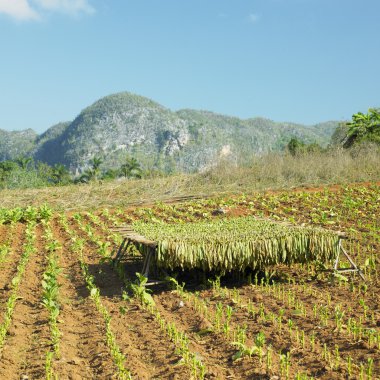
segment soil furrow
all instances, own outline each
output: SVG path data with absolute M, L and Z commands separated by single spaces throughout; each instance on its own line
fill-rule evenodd
M 0 324 L 3 320 L 3 312 L 8 298 L 10 294 L 11 286 L 11 280 L 15 275 L 17 271 L 17 264 L 22 253 L 23 249 L 23 245 L 25 241 L 25 233 L 24 235 L 25 227 L 23 224 L 17 224 L 13 231 L 12 236 L 7 237 L 10 241 L 10 251 L 4 261 L 0 263 Z
M 224 340 L 221 334 L 210 333 L 202 335 L 202 331 L 209 329 L 209 323 L 203 319 L 186 306 L 180 308 L 178 300 L 171 292 L 166 291 L 154 296 L 157 307 L 163 317 L 169 322 L 173 322 L 183 331 L 187 334 L 190 340 L 190 348 L 200 359 L 207 369 L 209 377 L 213 379 L 238 379 L 247 378 L 248 372 L 251 379 L 262 379 L 266 378 L 266 374 L 258 372 L 251 373 L 254 366 L 253 362 L 249 363 L 248 361 L 233 362 L 232 357 L 236 350 Z
M 261 365 L 258 362 L 253 365 L 254 361 L 252 358 L 251 363 L 247 358 L 234 364 L 231 359 L 233 355 L 237 350 L 232 347 L 231 342 L 227 342 L 223 334 L 217 334 L 218 341 L 217 346 L 223 345 L 224 349 L 224 354 L 228 352 L 226 359 L 226 367 L 228 367 L 226 376 L 230 376 L 232 378 L 239 378 L 240 375 L 235 375 L 233 368 L 235 367 L 247 376 L 247 375 L 259 378 L 266 375 L 264 370 L 260 370 Z M 214 333 L 209 336 L 203 336 L 202 343 L 210 348 L 215 338 Z M 196 328 L 192 328 L 191 332 L 196 332 L 198 328 L 208 324 L 202 317 L 198 315 L 198 319 L 195 323 Z M 212 368 L 211 371 L 211 375 L 218 378 L 223 375 L 219 368 Z M 95 231 L 99 234 L 110 232 L 103 230 L 100 226 L 96 226 L 89 221 L 92 225 Z M 173 296 L 177 298 L 174 304 L 178 305 L 180 300 L 174 293 Z M 189 310 L 193 317 L 197 314 L 195 310 Z M 199 335 L 195 335 L 196 340 L 199 340 L 200 336 Z M 180 328 L 182 329 L 183 322 L 181 319 Z M 223 356 L 218 355 L 218 361 Z M 178 311 L 174 305 L 174 312 Z M 87 221 L 89 216 L 84 216 Z M 212 351 L 215 349 L 212 348 L 207 351 Z M 209 366 L 208 362 L 205 366 Z M 255 366 L 255 370 L 251 369 Z M 112 243 L 110 239 L 107 240 Z M 210 365 L 213 367 L 213 364 Z
M 69 239 L 65 239 L 65 232 L 59 227 L 57 222 L 53 222 L 52 227 L 55 239 L 59 241 L 62 246 L 62 250 L 59 256 L 59 265 L 62 269 L 59 279 L 60 286 L 60 312 L 59 319 L 62 323 L 58 324 L 62 334 L 60 342 L 61 357 L 54 362 L 54 369 L 60 378 L 65 379 L 112 379 L 117 371 L 105 341 L 105 332 L 104 321 L 97 311 L 91 299 L 83 278 L 77 255 L 71 251 Z
M 10 225 L 8 225 L 0 224 L 0 245 L 5 244 L 6 244 L 7 241 L 9 237 L 10 229 Z
M 23 376 L 27 376 L 31 379 L 41 379 L 45 377 L 45 372 L 44 368 L 45 360 L 45 355 L 49 342 L 49 338 L 48 313 L 41 303 L 42 293 L 41 282 L 46 263 L 46 259 L 43 250 L 43 243 L 41 239 L 41 228 L 37 225 L 36 232 L 36 243 L 37 251 L 31 256 L 26 268 L 18 293 L 20 298 L 17 303 L 14 310 L 12 323 L 9 331 L 9 335 L 3 350 L 0 365 L 0 378 L 5 379 L 19 379 Z
M 379 299 L 379 293 L 375 291 L 372 297 L 369 293 L 361 294 L 359 289 L 356 294 L 351 292 L 347 287 L 349 285 L 337 285 L 339 284 L 325 286 L 326 290 L 323 290 L 315 284 L 309 284 L 309 291 L 307 294 L 302 290 L 301 286 L 292 286 L 289 290 L 293 291 L 297 298 L 303 302 L 311 311 L 314 304 L 327 306 L 331 315 L 334 314 L 336 306 L 340 305 L 344 311 L 344 319 L 353 318 L 359 320 L 360 317 L 368 327 L 375 328 L 370 322 L 371 312 L 375 313 L 375 321 L 380 318 Z M 360 301 L 364 303 L 368 309 L 367 318 L 365 321 L 364 317 L 364 311 L 363 307 L 360 303 Z M 352 304 L 356 299 L 356 304 L 352 305 Z M 330 298 L 329 302 L 327 301 L 328 297 Z
M 376 348 L 369 349 L 364 341 L 358 342 L 351 341 L 349 336 L 337 332 L 334 326 L 324 326 L 312 317 L 305 317 L 295 314 L 294 309 L 289 308 L 287 304 L 265 294 L 258 288 L 254 289 L 250 288 L 248 289 L 242 288 L 240 292 L 241 297 L 248 302 L 248 299 L 260 300 L 263 304 L 267 313 L 272 311 L 276 316 L 281 308 L 283 311 L 283 329 L 288 330 L 287 324 L 289 320 L 293 321 L 294 326 L 293 331 L 297 325 L 304 331 L 307 343 L 313 334 L 317 339 L 316 345 L 318 352 L 322 353 L 323 349 L 323 343 L 333 354 L 338 346 L 341 363 L 340 367 L 336 376 L 340 377 L 345 376 L 345 370 L 341 367 L 345 367 L 345 359 L 348 355 L 357 363 L 361 362 L 363 354 L 368 352 L 372 355 L 376 356 Z M 312 368 L 307 361 L 312 361 L 316 364 L 316 355 L 309 352 L 304 352 L 306 356 L 303 360 L 303 365 Z M 328 379 L 333 378 L 334 374 L 326 361 L 323 366 L 328 370 L 324 378 L 320 372 L 319 377 Z M 312 310 L 308 310 L 308 314 L 312 316 Z M 292 345 L 296 348 L 296 343 Z M 259 305 L 255 307 L 258 309 Z
M 246 326 L 247 346 L 249 347 L 253 345 L 257 334 L 261 332 L 265 334 L 266 340 L 265 347 L 270 346 L 273 352 L 272 366 L 271 373 L 273 374 L 281 372 L 279 360 L 279 352 L 285 353 L 289 351 L 291 358 L 291 368 L 290 373 L 294 376 L 298 373 L 310 374 L 315 377 L 319 378 L 334 379 L 341 379 L 342 373 L 335 373 L 330 371 L 327 377 L 323 377 L 326 370 L 327 364 L 318 356 L 310 353 L 310 346 L 308 340 L 304 347 L 296 339 L 294 330 L 290 335 L 286 323 L 287 319 L 284 319 L 284 324 L 280 332 L 278 328 L 271 320 L 263 319 L 257 314 L 254 316 L 250 315 L 247 309 L 238 307 L 233 301 L 221 297 L 217 297 L 210 291 L 205 291 L 201 293 L 200 298 L 207 299 L 206 303 L 208 304 L 212 319 L 215 314 L 217 303 L 222 303 L 224 306 L 229 305 L 233 310 L 230 322 L 230 327 L 237 331 L 238 326 Z M 254 306 L 258 314 L 260 304 L 257 302 Z M 279 309 L 278 308 L 272 312 L 276 313 Z
M 124 285 L 117 275 L 116 271 L 112 269 L 109 263 L 99 263 L 100 259 L 100 255 L 94 254 L 96 247 L 92 243 L 88 241 L 84 254 L 85 259 L 89 267 L 89 271 L 94 277 L 96 285 L 100 290 L 102 298 L 102 303 L 106 306 L 112 317 L 111 325 L 117 339 L 118 344 L 127 358 L 127 366 L 133 376 L 139 379 L 156 379 L 161 378 L 190 379 L 190 372 L 184 366 L 174 366 L 180 359 L 175 353 L 175 347 L 160 330 L 159 326 L 153 319 L 148 312 L 142 309 L 135 303 L 130 304 L 122 299 Z M 78 229 L 74 224 L 75 231 L 78 235 L 85 238 L 85 233 Z
M 116 335 L 117 340 L 127 358 L 127 362 L 134 378 L 143 379 L 188 379 L 191 377 L 188 369 L 183 366 L 174 366 L 180 362 L 180 356 L 175 354 L 175 347 L 161 331 L 159 326 L 151 315 L 134 302 L 129 304 L 121 302 L 118 297 L 107 299 L 103 298 L 102 301 L 109 311 L 112 317 L 111 326 Z M 120 308 L 127 308 L 121 313 Z

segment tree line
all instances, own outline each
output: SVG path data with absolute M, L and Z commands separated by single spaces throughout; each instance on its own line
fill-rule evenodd
M 380 109 L 370 108 L 366 114 L 359 112 L 353 115 L 351 121 L 344 123 L 337 129 L 336 133 L 335 144 L 344 148 L 348 149 L 363 143 L 372 143 L 380 145 Z M 287 150 L 291 155 L 295 156 L 313 152 L 321 152 L 326 151 L 322 147 L 315 143 L 307 144 L 293 136 L 287 145 Z
M 0 162 L 0 189 L 33 188 L 65 185 L 75 183 L 89 183 L 95 181 L 116 179 L 121 177 L 126 178 L 141 178 L 147 173 L 143 171 L 140 163 L 133 157 L 127 155 L 122 163 L 119 167 L 105 170 L 102 169 L 103 158 L 99 157 L 95 157 L 90 161 L 87 169 L 80 176 L 73 176 L 64 165 L 58 164 L 51 166 L 46 163 L 35 161 L 29 157 L 20 157 L 14 160 L 7 160 Z M 380 110 L 372 108 L 366 114 L 359 112 L 353 115 L 351 121 L 342 124 L 337 130 L 335 134 L 337 137 L 335 143 L 347 150 L 348 149 L 362 143 L 374 143 L 380 145 Z M 318 152 L 322 153 L 327 150 L 315 143 L 308 144 L 294 137 L 287 143 L 287 151 L 294 156 L 301 156 L 309 153 Z
M 119 167 L 114 169 L 102 170 L 101 166 L 103 159 L 99 157 L 95 157 L 90 161 L 89 166 L 80 176 L 73 176 L 65 166 L 61 164 L 49 165 L 43 162 L 37 161 L 30 157 L 20 157 L 13 160 L 0 161 L 0 189 L 33 188 L 52 186 L 58 186 L 76 183 L 86 183 L 103 180 L 110 180 L 122 177 L 127 178 L 142 178 L 143 172 L 141 165 L 134 157 L 126 156 L 123 163 Z

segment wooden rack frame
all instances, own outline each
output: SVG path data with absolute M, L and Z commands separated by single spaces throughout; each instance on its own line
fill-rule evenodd
M 143 260 L 143 264 L 142 268 L 141 273 L 144 277 L 149 278 L 149 273 L 152 260 L 156 252 L 157 242 L 147 239 L 143 236 L 136 233 L 131 227 L 127 225 L 128 226 L 114 227 L 110 230 L 117 232 L 121 234 L 123 238 L 122 242 L 118 249 L 117 253 L 113 259 L 113 263 L 115 266 L 119 264 L 122 259 L 127 253 L 127 251 L 130 245 L 134 245 L 138 249 L 142 246 L 146 246 L 148 254 L 144 256 Z M 152 280 L 145 284 L 146 286 L 164 283 L 165 281 L 156 280 Z
M 333 269 L 327 270 L 326 271 L 341 273 L 356 272 L 357 272 L 364 282 L 365 278 L 363 273 L 360 268 L 359 268 L 348 254 L 346 250 L 343 247 L 342 243 L 342 239 L 340 239 L 339 242 L 339 251 L 337 256 L 335 260 Z M 341 254 L 342 252 L 351 265 L 351 267 L 349 268 L 338 268 L 338 267 Z

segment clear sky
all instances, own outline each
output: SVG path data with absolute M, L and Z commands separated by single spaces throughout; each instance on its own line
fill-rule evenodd
M 74 119 L 81 110 L 100 98 L 115 92 L 128 91 L 150 98 L 173 110 L 184 108 L 205 109 L 220 113 L 246 118 L 260 116 L 279 121 L 291 121 L 308 124 L 329 120 L 348 120 L 353 113 L 380 105 L 380 0 L 0 0 L 0 129 L 12 130 L 31 128 L 41 133 L 56 122 Z

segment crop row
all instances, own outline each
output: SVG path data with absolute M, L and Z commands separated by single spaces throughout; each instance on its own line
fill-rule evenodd
M 17 301 L 20 284 L 24 276 L 26 266 L 31 256 L 36 253 L 35 241 L 36 239 L 35 231 L 36 221 L 30 221 L 27 225 L 25 232 L 26 236 L 26 241 L 23 247 L 23 252 L 18 263 L 17 267 L 17 271 L 15 275 L 11 281 L 11 292 L 9 297 L 6 303 L 6 309 L 5 309 L 2 323 L 0 326 L 0 351 L 3 347 L 6 339 L 7 333 L 11 324 L 13 312 Z
M 90 296 L 94 303 L 98 311 L 102 316 L 104 320 L 106 332 L 106 343 L 110 350 L 111 355 L 118 369 L 118 378 L 123 379 L 131 379 L 131 373 L 125 366 L 126 358 L 121 351 L 116 341 L 116 337 L 111 327 L 111 317 L 107 309 L 103 304 L 101 300 L 99 288 L 95 285 L 94 278 L 89 272 L 88 266 L 85 261 L 83 255 L 83 249 L 85 241 L 77 236 L 74 230 L 70 229 L 67 219 L 64 215 L 61 215 L 60 221 L 63 228 L 70 237 L 72 244 L 71 248 L 78 256 L 83 276 L 85 280 Z
M 161 329 L 175 345 L 177 354 L 181 356 L 183 363 L 189 367 L 193 376 L 198 379 L 204 379 L 207 370 L 205 366 L 189 348 L 189 340 L 187 336 L 175 323 L 167 322 L 156 307 L 153 299 L 145 287 L 147 280 L 143 275 L 137 274 L 136 281 L 132 282 L 131 279 L 126 278 L 124 274 L 123 265 L 114 267 L 120 278 L 124 283 L 127 289 L 130 289 L 142 306 L 155 318 Z M 101 259 L 110 259 L 112 253 L 109 242 L 103 242 L 100 236 L 95 233 L 89 224 L 83 224 L 81 215 L 77 213 L 74 217 L 80 229 L 87 234 L 87 236 L 98 248 L 97 252 L 101 257 Z M 97 225 L 106 230 L 106 226 L 94 215 L 88 212 L 87 216 Z M 115 244 L 120 244 L 120 237 L 115 234 L 109 234 Z
M 48 349 L 46 353 L 45 367 L 46 379 L 55 379 L 57 377 L 53 370 L 53 360 L 60 357 L 60 352 L 59 345 L 61 334 L 58 325 L 58 319 L 60 311 L 59 290 L 60 286 L 58 280 L 58 276 L 61 271 L 58 262 L 58 252 L 62 248 L 57 240 L 55 240 L 49 222 L 44 220 L 43 222 L 44 230 L 45 249 L 47 252 L 47 267 L 43 275 L 42 286 L 43 289 L 42 302 L 49 314 L 49 321 L 51 340 L 51 345 L 53 350 Z
M 37 207 L 29 206 L 24 208 L 18 207 L 12 209 L 0 208 L 0 225 L 4 224 L 22 222 L 28 222 L 32 221 L 36 222 L 43 221 L 48 221 L 52 217 L 53 211 L 50 207 L 46 205 L 41 205 L 43 206 Z

